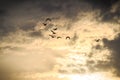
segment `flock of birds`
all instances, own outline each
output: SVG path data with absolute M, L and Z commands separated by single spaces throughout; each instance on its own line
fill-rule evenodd
M 50 37 L 53 38 L 61 39 L 62 37 L 61 36 L 57 36 L 56 38 L 56 33 L 57 35 L 56 31 L 59 29 L 56 27 L 51 30 L 49 31 L 53 34 L 49 34 Z M 51 22 L 53 20 L 50 18 L 46 18 L 45 22 L 43 24 L 46 28 L 48 24 L 47 22 Z M 66 36 L 65 40 L 66 39 L 71 39 L 70 36 Z
M 57 34 L 56 31 L 57 30 L 59 29 L 55 27 L 56 28 L 54 28 L 51 30 L 50 30 L 52 34 L 49 34 L 50 37 L 53 38 L 61 39 L 63 37 L 59 36 L 56 37 L 55 35 Z M 50 18 L 46 18 L 45 22 L 43 24 L 46 28 L 48 24 L 47 22 L 51 22 L 53 20 Z M 66 36 L 65 39 L 71 39 L 71 37 L 70 36 Z M 101 40 L 99 39 L 95 39 L 96 42 L 99 42 Z

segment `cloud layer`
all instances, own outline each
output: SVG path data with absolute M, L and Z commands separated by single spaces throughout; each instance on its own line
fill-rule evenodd
M 17 75 L 19 78 L 22 74 L 22 78 L 19 80 L 24 80 L 23 77 L 26 77 L 32 79 L 30 76 L 35 77 L 36 75 L 41 79 L 45 80 L 49 78 L 51 80 L 58 79 L 60 74 L 64 75 L 79 74 L 79 75 L 84 74 L 90 74 L 98 72 L 106 72 L 110 71 L 110 78 L 114 74 L 120 74 L 119 66 L 119 35 L 120 31 L 119 22 L 119 0 L 103 0 L 105 1 L 97 0 L 80 0 L 82 1 L 76 0 L 49 0 L 45 1 L 43 0 L 39 0 L 31 1 L 33 0 L 25 1 L 24 0 L 20 1 L 0 1 L 1 6 L 0 11 L 0 80 L 7 80 L 10 76 L 11 73 Z M 60 80 L 66 80 L 66 78 L 60 78 Z M 14 80 L 16 76 L 10 79 Z M 52 20 L 47 20 L 49 18 Z

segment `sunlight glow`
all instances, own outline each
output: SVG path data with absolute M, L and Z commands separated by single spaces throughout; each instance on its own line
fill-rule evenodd
M 105 79 L 104 75 L 102 75 L 98 73 L 93 73 L 95 74 L 78 74 L 66 75 L 62 75 L 61 78 L 66 77 L 69 79 L 67 80 L 104 80 Z

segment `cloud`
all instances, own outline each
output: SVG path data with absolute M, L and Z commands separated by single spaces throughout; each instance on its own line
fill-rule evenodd
M 114 40 L 115 36 L 119 33 L 119 24 L 115 23 L 113 19 L 112 23 L 107 23 L 112 17 L 116 16 L 118 11 L 119 11 L 119 5 L 115 2 L 113 0 L 113 3 L 107 0 L 102 1 L 100 0 L 64 0 L 50 0 L 46 1 L 42 0 L 38 0 L 32 1 L 33 0 L 25 1 L 24 0 L 20 2 L 14 1 L 10 1 L 10 3 L 6 3 L 6 7 L 5 5 L 1 5 L 0 12 L 1 27 L 0 28 L 0 54 L 1 60 L 0 69 L 4 71 L 1 71 L 0 74 L 5 73 L 3 77 L 3 79 L 8 75 L 13 72 L 17 73 L 21 72 L 25 73 L 28 72 L 28 76 L 30 72 L 37 73 L 41 74 L 36 76 L 39 76 L 45 73 L 45 78 L 42 79 L 47 79 L 46 75 L 48 72 L 52 72 L 50 74 L 54 73 L 61 74 L 65 73 L 66 74 L 82 74 L 98 72 L 103 71 L 107 71 L 111 70 L 111 66 L 113 63 L 117 65 L 113 67 L 119 72 L 119 65 L 117 61 L 119 56 L 118 51 L 116 46 L 119 46 L 119 40 L 115 39 L 115 43 Z M 54 32 L 57 34 L 54 34 L 55 38 L 52 38 L 48 35 L 52 34 L 51 30 L 56 27 L 58 29 Z M 115 55 L 113 55 L 113 60 L 112 64 L 110 64 L 111 56 L 109 48 L 113 51 L 114 51 Z M 48 22 L 45 22 L 46 18 L 51 18 L 52 20 Z M 66 36 L 70 36 L 70 40 L 65 40 Z M 101 39 L 100 40 L 99 42 L 94 41 L 97 39 Z M 47 26 L 43 26 L 45 25 L 42 23 L 47 23 Z M 62 37 L 60 38 L 62 39 L 57 39 L 58 36 Z M 6 72 L 7 66 L 9 66 L 8 70 Z M 109 49 L 103 46 L 106 45 Z
M 14 1 L 14 0 L 10 2 L 2 1 L 3 5 L 4 4 L 9 2 L 9 5 L 6 6 L 2 5 L 0 6 L 5 6 L 1 8 L 1 17 L 0 17 L 2 20 L 0 29 L 1 37 L 6 36 L 12 32 L 14 33 L 15 32 L 19 30 L 24 30 L 22 31 L 29 32 L 27 31 L 31 30 L 34 32 L 29 34 L 33 37 L 34 33 L 37 35 L 38 35 L 37 32 L 34 31 L 34 29 L 38 22 L 39 22 L 43 23 L 46 17 L 52 17 L 54 18 L 61 17 L 59 18 L 63 17 L 69 20 L 65 23 L 64 27 L 67 27 L 68 31 L 76 21 L 79 20 L 77 16 L 79 15 L 77 14 L 84 13 L 99 10 L 104 13 L 101 13 L 101 17 L 100 15 L 95 16 L 97 17 L 96 19 L 102 18 L 103 20 L 107 19 L 106 17 L 110 15 L 111 17 L 111 13 L 107 13 L 107 8 L 111 8 L 113 4 L 114 5 L 118 5 L 119 4 L 114 4 L 118 0 L 114 1 L 106 1 L 108 0 L 102 1 L 99 0 L 95 1 L 89 0 L 81 1 L 77 0 L 73 1 L 72 0 L 66 1 L 56 1 L 52 0 L 46 1 L 40 0 L 39 2 L 38 0 L 34 1 L 34 2 L 30 0 L 31 1 L 24 1 L 24 0 L 20 2 L 18 1 Z M 116 9 L 116 12 L 118 12 L 118 6 Z M 103 8 L 103 6 L 106 11 L 102 10 Z M 96 9 L 94 10 L 91 8 L 95 8 L 96 6 Z M 11 5 L 16 7 L 10 7 L 8 6 L 12 6 Z M 106 5 L 105 5 L 101 3 L 106 3 Z M 78 16 L 82 17 L 84 16 L 80 15 Z M 83 7 L 85 8 L 82 8 Z M 53 27 L 53 24 L 52 25 Z
M 101 12 L 101 16 L 99 17 L 102 17 L 101 21 L 104 22 L 110 22 L 119 24 L 120 23 L 119 19 L 120 21 L 119 16 L 120 13 L 119 12 L 120 10 L 119 9 L 120 5 L 119 7 L 120 1 L 118 0 L 114 0 L 116 1 L 111 2 L 110 7 L 109 5 L 108 9 L 104 10 Z M 109 0 L 109 2 L 110 2 L 110 1 Z
M 72 25 L 71 24 L 77 20 L 77 17 L 76 17 L 79 12 L 84 12 L 89 11 L 90 6 L 91 5 L 86 2 L 82 1 L 80 2 L 77 0 L 73 2 L 72 0 L 68 1 L 57 1 L 51 0 L 47 1 L 39 0 L 39 1 L 37 0 L 33 2 L 34 1 L 20 1 L 22 2 L 14 1 L 14 0 L 10 2 L 5 1 L 1 2 L 4 4 L 9 2 L 9 5 L 2 7 L 1 11 L 1 16 L 0 18 L 2 18 L 2 26 L 0 27 L 1 31 L 0 32 L 2 33 L 1 37 L 9 34 L 9 33 L 17 31 L 18 29 L 26 31 L 30 30 L 34 30 L 33 29 L 37 23 L 37 22 L 41 21 L 42 22 L 44 21 L 46 17 L 55 17 L 53 18 L 60 17 L 64 17 L 70 19 L 70 22 L 68 23 L 69 29 Z M 84 8 L 80 8 L 82 7 L 84 6 Z M 2 16 L 3 13 L 4 16 Z M 2 4 L 1 6 L 3 6 Z M 12 7 L 9 7 L 10 6 Z
M 103 41 L 105 45 L 105 47 L 106 47 L 111 50 L 111 63 L 112 65 L 115 69 L 115 74 L 119 76 L 120 76 L 120 68 L 119 70 L 120 64 L 118 63 L 120 60 L 119 61 L 120 53 L 119 55 L 120 51 L 119 49 L 120 45 L 119 43 L 120 39 L 120 35 L 118 34 L 116 38 L 112 40 L 109 40 L 105 38 L 104 40 L 103 38 Z

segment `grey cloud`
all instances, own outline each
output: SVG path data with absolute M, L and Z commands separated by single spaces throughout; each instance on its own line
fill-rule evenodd
M 110 10 L 111 5 L 112 7 L 112 3 L 109 1 L 113 1 L 113 5 L 115 2 L 112 0 L 103 0 L 105 1 L 97 0 L 47 0 L 49 1 L 41 0 L 35 0 L 35 3 L 33 0 L 25 1 L 23 0 L 22 2 L 12 1 L 8 1 L 6 2 L 8 3 L 2 2 L 8 6 L 3 5 L 0 3 L 3 7 L 4 8 L 0 8 L 0 18 L 1 22 L 0 27 L 0 39 L 2 36 L 6 36 L 10 33 L 13 32 L 13 33 L 18 31 L 19 30 L 23 30 L 24 32 L 28 32 L 28 36 L 31 37 L 40 37 L 44 36 L 42 35 L 43 33 L 38 31 L 34 31 L 34 27 L 35 27 L 38 21 L 44 21 L 46 17 L 51 17 L 66 16 L 64 17 L 70 19 L 70 23 L 66 24 L 67 29 L 69 30 L 72 25 L 76 20 L 77 22 L 77 14 L 81 12 L 86 12 L 93 11 L 98 9 L 101 10 L 101 14 L 97 17 L 103 17 L 102 20 L 103 22 L 104 20 L 108 21 L 114 17 L 119 15 L 119 11 L 118 7 L 115 13 L 111 13 Z M 14 63 L 17 64 L 21 67 L 24 67 L 26 71 L 27 69 L 25 68 L 32 68 L 36 65 L 38 66 L 35 68 L 34 69 L 41 72 L 48 71 L 52 69 L 55 63 L 51 61 L 53 61 L 55 61 L 53 57 L 54 56 L 53 53 L 49 53 L 47 54 L 43 54 L 43 56 L 41 57 L 39 54 L 37 58 L 38 59 L 32 58 L 37 56 L 25 56 L 24 58 L 18 57 L 15 59 L 13 60 L 17 60 L 19 62 L 23 61 L 22 66 L 18 63 Z M 110 41 L 106 39 L 103 39 L 104 42 L 107 47 L 113 50 L 113 62 L 112 60 L 113 65 L 116 69 L 116 70 L 119 74 L 120 69 L 119 68 L 120 66 L 119 61 L 120 63 L 119 56 L 120 58 L 119 52 L 120 52 L 118 48 L 120 47 L 119 42 L 119 40 L 115 40 Z M 69 67 L 71 69 L 70 73 L 85 73 L 86 70 L 83 67 L 82 69 L 82 65 L 77 64 L 75 65 L 71 64 L 66 66 L 70 66 L 72 67 Z M 94 71 L 96 67 L 100 66 L 100 70 L 102 68 L 107 68 L 105 67 L 110 65 L 106 62 L 102 62 L 100 61 L 99 60 L 97 64 L 93 66 L 91 64 L 93 63 L 94 65 L 94 61 L 88 61 L 87 66 L 88 64 L 90 70 L 93 69 L 93 71 Z M 0 75 L 1 78 L 2 73 L 4 74 L 5 73 L 5 75 L 3 75 L 3 78 L 5 80 L 5 76 L 9 75 L 9 72 L 3 72 L 1 70 Z M 28 64 L 28 66 L 24 66 L 24 64 L 27 64 L 27 63 L 32 61 L 31 58 L 33 59 L 34 65 L 32 66 Z M 62 73 L 66 73 L 68 72 L 66 71 L 70 69 L 63 70 L 61 68 L 60 72 Z M 75 34 L 73 38 L 73 42 L 75 42 L 77 39 L 77 35 Z M 0 48 L 4 50 L 7 49 L 13 49 L 15 48 L 5 47 L 4 48 Z M 101 49 L 100 45 L 96 46 L 96 49 Z M 54 25 L 48 25 L 50 26 L 46 27 L 46 30 L 50 27 Z M 31 52 L 29 51 L 22 51 L 25 53 Z M 44 63 L 44 59 L 43 58 L 45 58 L 48 59 Z M 80 69 L 73 69 L 73 67 L 77 67 Z M 41 60 L 35 64 L 35 63 L 36 59 L 37 61 Z M 14 8 L 9 6 L 13 5 L 14 7 Z M 43 65 L 42 69 L 41 67 L 40 69 L 42 63 Z M 47 66 L 49 66 L 49 70 L 48 68 Z M 90 54 L 93 55 L 94 53 Z M 13 61 L 9 62 L 12 63 Z M 50 58 L 48 58 L 50 55 Z M 28 61 L 28 62 L 26 61 L 27 59 Z M 92 9 L 91 7 L 92 4 Z M 116 1 L 118 0 L 114 0 Z M 42 59 L 43 61 L 41 61 Z M 1 67 L 0 69 L 2 69 Z
M 64 16 L 69 19 L 71 20 L 69 24 L 68 25 L 70 29 L 71 25 L 71 24 L 77 20 L 76 17 L 79 12 L 84 12 L 89 11 L 89 8 L 86 6 L 91 6 L 85 1 L 80 1 L 80 2 L 77 0 L 73 1 L 73 0 L 66 1 L 62 0 L 50 0 L 46 1 L 42 0 L 38 0 L 32 1 L 33 0 L 28 1 L 24 1 L 24 0 L 20 2 L 18 1 L 13 1 L 15 0 L 11 1 L 2 1 L 3 4 L 9 4 L 6 6 L 2 5 L 0 5 L 4 7 L 1 8 L 0 15 L 1 13 L 0 18 L 2 20 L 2 24 L 0 28 L 0 30 L 1 36 L 5 36 L 9 34 L 10 32 L 14 32 L 18 30 L 16 29 L 20 29 L 25 31 L 32 30 L 35 26 L 37 22 L 37 21 L 41 21 L 41 23 L 44 19 L 42 18 L 49 17 L 54 16 L 52 17 Z M 28 23 L 29 21 L 33 21 L 33 23 Z M 12 7 L 9 6 L 13 5 L 12 6 Z M 83 7 L 85 8 L 82 8 Z M 2 16 L 3 15 L 5 16 Z
M 120 1 L 118 0 L 103 0 L 105 1 L 97 0 L 85 0 L 92 5 L 93 12 L 95 10 L 100 10 L 100 13 L 97 17 L 96 15 L 96 20 L 103 22 L 107 22 L 120 23 L 119 20 L 120 20 L 119 16 L 120 18 L 119 14 L 120 16 L 120 8 L 119 4 L 120 6 Z M 111 11 L 114 6 L 115 6 L 116 10 L 115 8 L 114 12 L 112 11 L 111 13 Z M 101 18 L 101 20 L 98 19 Z
M 119 13 L 120 9 L 119 11 L 117 11 L 114 13 L 108 12 L 101 17 L 103 17 L 102 20 L 103 22 L 106 21 L 117 23 L 120 23 L 119 21 L 120 19 L 120 11 Z
M 119 0 L 103 0 L 105 1 L 97 0 L 85 0 L 92 4 L 94 8 L 107 9 L 109 9 L 112 5 L 118 1 Z
M 111 19 L 112 14 L 109 12 L 107 11 L 110 11 L 110 7 L 115 3 L 118 1 L 117 0 L 113 1 L 114 0 L 107 1 L 109 0 L 100 1 L 102 0 L 73 0 L 46 0 L 48 1 L 40 0 L 31 1 L 33 0 L 26 1 L 22 0 L 23 1 L 17 1 L 13 0 L 11 1 L 1 1 L 1 6 L 2 6 L 0 10 L 0 17 L 1 21 L 0 32 L 1 37 L 3 36 L 7 36 L 10 32 L 14 32 L 18 30 L 19 29 L 26 31 L 33 30 L 38 21 L 44 21 L 44 19 L 42 18 L 49 17 L 53 17 L 64 16 L 70 20 L 70 22 L 65 25 L 67 28 L 69 30 L 74 22 L 77 21 L 77 14 L 81 12 L 86 12 L 93 11 L 98 9 L 101 10 L 101 15 L 97 16 L 100 17 L 104 17 L 101 19 L 105 20 L 105 19 L 109 20 L 109 14 Z M 117 12 L 113 14 L 115 15 L 119 15 L 118 12 L 120 10 L 116 10 Z M 7 4 L 7 6 L 6 6 L 2 4 Z M 29 22 L 32 21 L 34 22 Z M 49 26 L 51 26 L 50 24 Z M 35 33 L 37 33 L 36 31 Z M 32 34 L 31 32 L 30 34 Z M 11 6 L 13 7 L 10 7 Z M 94 9 L 95 8 L 97 9 Z
M 33 22 L 29 22 L 24 24 L 22 24 L 24 25 L 20 27 L 20 29 L 25 31 L 34 30 L 34 28 L 36 25 L 37 24 Z
M 112 66 L 109 61 L 97 60 L 93 60 L 89 59 L 87 62 L 86 66 L 87 66 L 90 72 L 103 71 L 107 71 L 111 69 L 112 67 Z
M 107 61 L 97 61 L 97 65 L 96 63 L 95 67 L 101 70 L 108 70 L 113 66 Z
M 102 11 L 100 16 L 102 17 L 102 22 L 107 22 L 120 23 L 119 21 L 120 19 L 120 8 L 119 4 L 120 6 L 120 1 L 118 0 L 114 0 L 116 1 L 112 3 L 108 9 L 105 10 L 107 11 Z M 114 7 L 115 6 L 117 7 Z M 113 10 L 113 8 L 114 8 L 114 9 Z
M 95 59 L 94 58 L 94 57 L 97 53 L 98 55 L 103 53 L 101 52 L 107 49 L 102 45 L 101 46 L 98 42 L 98 44 L 94 46 L 92 46 L 92 51 L 87 55 L 89 58 L 86 62 L 86 66 L 88 66 L 88 70 L 89 68 L 90 72 L 103 71 L 107 71 L 111 69 L 112 68 L 111 59 L 111 55 L 104 55 L 102 56 L 106 58 L 106 60 L 102 59 L 101 60 L 97 59 L 99 60 Z
M 119 50 L 120 44 L 120 34 L 118 34 L 116 38 L 113 40 L 109 40 L 105 38 L 104 40 L 103 38 L 103 41 L 105 45 L 105 47 L 106 47 L 111 50 L 111 62 L 112 66 L 116 69 L 115 74 L 119 76 L 120 76 L 120 62 L 119 64 L 120 60 L 119 57 L 120 59 L 120 48 Z
M 108 12 L 103 15 L 102 16 L 102 22 L 107 22 L 118 23 L 119 24 L 120 23 L 119 19 L 120 21 L 120 10 L 117 11 L 113 13 L 112 12 Z

